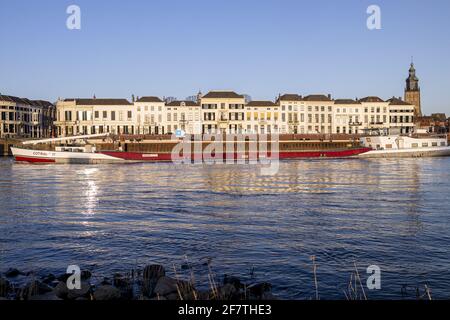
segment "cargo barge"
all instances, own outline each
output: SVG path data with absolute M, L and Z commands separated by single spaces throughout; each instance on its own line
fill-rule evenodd
M 164 137 L 145 139 L 140 139 L 135 137 L 115 138 L 105 134 L 100 134 L 41 140 L 28 141 L 19 146 L 11 148 L 15 160 L 20 162 L 41 163 L 76 163 L 85 164 L 137 162 L 198 161 L 248 161 L 296 159 L 322 159 L 354 157 L 370 151 L 371 148 L 361 146 L 359 140 L 327 140 L 323 139 L 315 140 L 302 140 L 285 137 L 257 136 L 244 138 L 244 140 L 227 135 L 227 140 L 215 140 L 211 139 L 201 140 L 170 137 Z

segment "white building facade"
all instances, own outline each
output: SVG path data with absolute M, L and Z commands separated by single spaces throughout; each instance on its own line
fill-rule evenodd
M 135 106 L 125 99 L 68 99 L 57 101 L 57 119 L 56 124 L 59 136 L 68 136 L 84 134 L 111 133 L 112 134 L 137 134 L 136 128 L 138 126 Z
M 166 123 L 165 125 L 166 112 L 165 107 L 165 102 L 158 97 L 152 96 L 145 96 L 137 99 L 134 103 L 137 114 L 136 120 L 137 122 L 137 134 L 164 134 L 168 131 L 165 130 Z
M 123 99 L 68 99 L 57 101 L 57 117 L 58 135 L 62 136 L 84 134 L 104 133 L 144 135 L 153 134 L 171 134 L 182 129 L 186 134 L 215 133 L 302 134 L 362 134 L 372 131 L 384 132 L 409 133 L 414 131 L 414 106 L 405 102 L 398 98 L 393 98 L 386 101 L 374 96 L 354 100 L 350 99 L 332 99 L 330 95 L 319 94 L 304 96 L 296 94 L 288 94 L 280 95 L 276 102 L 268 101 L 251 101 L 246 103 L 244 96 L 231 91 L 211 91 L 197 101 L 187 100 L 173 100 L 168 103 L 157 97 L 151 96 L 139 98 L 133 103 Z
M 200 104 L 193 101 L 180 101 L 176 100 L 166 104 L 165 109 L 165 131 L 168 133 L 174 133 L 178 130 L 182 130 L 186 134 L 202 134 L 202 125 L 201 116 L 202 114 Z

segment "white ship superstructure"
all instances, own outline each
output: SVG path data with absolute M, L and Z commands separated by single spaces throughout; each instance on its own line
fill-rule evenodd
M 389 158 L 412 157 L 450 156 L 450 148 L 448 145 L 447 137 L 433 136 L 415 136 L 387 135 L 389 136 L 367 136 L 360 139 L 362 146 L 371 148 L 374 150 L 360 155 L 358 157 L 369 158 Z

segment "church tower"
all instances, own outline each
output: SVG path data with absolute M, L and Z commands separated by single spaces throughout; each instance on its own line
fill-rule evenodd
M 419 80 L 416 75 L 416 71 L 414 67 L 414 63 L 411 64 L 409 71 L 409 76 L 406 80 L 406 84 L 404 100 L 409 103 L 415 106 L 414 113 L 414 117 L 422 117 L 421 106 L 421 100 L 420 91 Z

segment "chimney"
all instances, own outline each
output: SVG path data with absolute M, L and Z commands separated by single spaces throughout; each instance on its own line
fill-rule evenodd
M 135 96 L 136 95 L 132 94 L 132 101 L 134 104 L 135 100 Z
M 96 95 L 94 93 L 93 98 L 94 99 L 96 99 Z
M 331 94 L 328 94 L 328 97 L 331 101 L 332 99 L 332 98 Z

